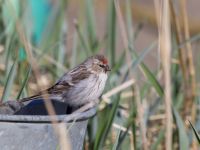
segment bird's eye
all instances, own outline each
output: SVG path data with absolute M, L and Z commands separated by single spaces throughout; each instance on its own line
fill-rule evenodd
M 102 68 L 105 68 L 105 66 L 101 64 L 98 65 Z

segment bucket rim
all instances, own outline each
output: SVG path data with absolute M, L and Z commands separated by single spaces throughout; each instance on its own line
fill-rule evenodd
M 52 121 L 61 122 L 69 123 L 72 122 L 78 122 L 87 120 L 92 117 L 96 114 L 96 107 L 93 107 L 86 111 L 80 113 L 80 112 L 64 115 L 45 116 L 41 115 L 16 115 L 0 114 L 0 122 L 16 122 L 21 123 L 19 122 L 28 123 L 51 123 Z

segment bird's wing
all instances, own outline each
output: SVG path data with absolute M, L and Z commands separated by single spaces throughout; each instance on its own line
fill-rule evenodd
M 51 87 L 45 90 L 40 91 L 39 93 L 30 97 L 24 98 L 19 101 L 24 102 L 33 100 L 50 99 L 57 99 L 59 96 L 61 99 L 61 95 L 64 90 L 68 90 L 70 88 L 71 84 L 66 81 L 66 82 L 59 83 L 59 84 L 57 83 Z
M 56 84 L 55 84 L 51 87 L 38 93 L 37 95 L 33 95 L 33 96 L 21 99 L 20 101 L 23 102 L 34 100 L 41 99 L 49 98 L 50 99 L 57 97 L 62 97 L 63 92 L 65 92 L 69 90 L 69 88 L 73 87 L 76 84 L 82 80 L 88 78 L 91 73 L 91 72 L 87 70 L 87 68 L 83 65 L 79 65 L 70 71 L 66 73 L 62 76 L 60 80 L 58 80 Z

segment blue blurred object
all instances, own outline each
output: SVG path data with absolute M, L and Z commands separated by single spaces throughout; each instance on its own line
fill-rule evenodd
M 47 25 L 51 10 L 52 10 L 51 0 L 29 0 L 29 3 L 31 10 L 33 21 L 33 30 L 32 34 L 33 40 L 32 38 L 33 42 L 33 43 L 37 45 L 41 41 L 43 32 L 44 32 L 45 26 Z
M 18 52 L 19 57 L 19 61 L 24 61 L 26 59 L 27 55 L 24 48 L 21 47 Z
M 31 31 L 30 30 L 31 35 L 31 39 L 33 44 L 36 45 L 38 45 L 40 42 L 42 38 L 44 30 L 45 30 L 46 26 L 48 23 L 49 17 L 51 13 L 52 9 L 52 5 L 51 0 L 29 0 L 28 3 L 27 3 L 30 9 L 30 17 L 32 20 L 32 25 L 33 27 Z M 27 55 L 23 47 L 21 47 L 18 52 L 18 56 L 20 61 L 24 61 L 27 57 Z M 17 3 L 15 3 L 15 4 L 17 7 L 19 2 Z M 26 25 L 28 26 L 30 25 Z M 28 28 L 30 27 L 26 27 Z

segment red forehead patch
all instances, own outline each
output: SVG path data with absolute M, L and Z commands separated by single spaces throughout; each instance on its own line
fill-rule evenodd
M 108 60 L 102 55 L 96 55 L 95 58 L 102 62 L 102 63 L 107 65 L 108 64 Z
M 108 64 L 108 62 L 106 58 L 103 58 L 102 60 L 103 64 Z

